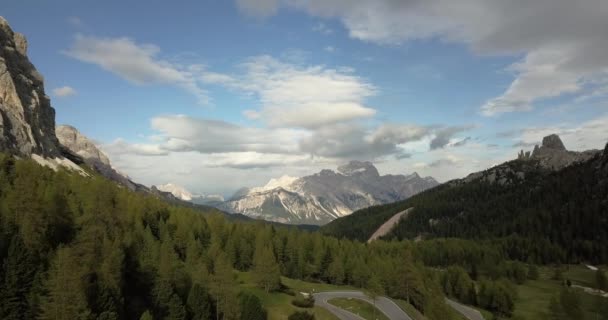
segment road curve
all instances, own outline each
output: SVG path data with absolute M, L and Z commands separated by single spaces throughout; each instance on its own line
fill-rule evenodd
M 362 292 L 358 291 L 336 291 L 332 292 L 322 292 L 313 294 L 315 301 L 315 305 L 326 309 L 342 320 L 364 320 L 363 318 L 343 309 L 337 307 L 328 303 L 328 300 L 335 298 L 352 298 L 362 300 L 372 304 L 374 304 L 372 299 L 367 296 Z M 386 315 L 391 320 L 412 320 L 402 309 L 391 300 L 385 297 L 378 297 L 375 304 L 376 308 Z
M 452 300 L 446 298 L 446 303 L 455 310 L 460 313 L 468 319 L 471 320 L 486 320 L 483 316 L 479 311 L 472 308 L 464 305 Z

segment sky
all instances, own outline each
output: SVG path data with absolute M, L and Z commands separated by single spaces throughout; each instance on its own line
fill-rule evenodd
M 601 149 L 608 140 L 608 3 L 604 0 L 459 0 L 346 0 L 66 1 L 4 0 L 1 12 L 15 31 L 25 34 L 29 42 L 28 55 L 45 79 L 45 88 L 56 111 L 57 124 L 71 124 L 97 143 L 118 170 L 147 185 L 177 183 L 196 193 L 229 195 L 239 188 L 258 186 L 283 175 L 303 176 L 353 160 L 372 160 L 382 174 L 408 174 L 414 172 L 445 182 L 514 158 L 520 149 L 530 150 L 547 134 L 558 133 L 569 150 Z

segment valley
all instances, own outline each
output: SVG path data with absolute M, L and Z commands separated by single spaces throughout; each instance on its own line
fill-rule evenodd
M 601 35 L 589 43 L 583 35 L 606 25 L 601 5 L 587 3 L 583 12 L 566 4 L 522 5 L 527 13 L 511 12 L 517 27 L 489 28 L 511 4 L 495 11 L 490 3 L 446 7 L 443 2 L 424 3 L 280 1 L 237 0 L 227 3 L 147 4 L 135 12 L 129 5 L 99 4 L 98 12 L 86 14 L 80 6 L 73 7 L 82 17 L 56 18 L 69 11 L 66 3 L 46 4 L 25 20 L 23 4 L 13 2 L 6 14 L 20 19 L 0 19 L 0 320 L 608 320 L 608 118 L 599 114 L 606 91 L 606 65 L 593 66 L 595 55 L 579 63 L 578 43 L 602 56 Z M 558 23 L 574 10 L 581 22 L 601 21 L 576 33 L 577 42 L 562 37 L 570 29 L 542 22 L 545 14 L 559 13 Z M 479 94 L 488 91 L 515 74 L 516 79 L 503 95 L 492 99 Z M 478 35 L 468 21 L 485 13 L 488 34 Z M 542 26 L 526 44 L 512 44 L 525 37 L 520 30 Z M 548 45 L 540 40 L 559 29 Z M 495 65 L 505 65 L 505 71 L 496 77 Z M 457 16 L 471 9 L 475 13 L 465 19 Z M 472 113 L 471 101 L 483 105 Z M 243 20 L 242 10 L 254 15 Z M 445 80 L 451 87 L 438 90 Z

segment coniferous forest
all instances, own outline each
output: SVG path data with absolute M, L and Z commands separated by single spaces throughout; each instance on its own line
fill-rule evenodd
M 556 172 L 541 173 L 533 171 L 528 172 L 525 180 L 510 184 L 489 183 L 479 180 L 467 182 L 457 181 L 446 183 L 401 202 L 364 209 L 324 226 L 322 230 L 326 234 L 364 241 L 385 221 L 398 212 L 413 207 L 413 212 L 399 222 L 385 238 L 389 239 L 442 238 L 455 238 L 468 239 L 494 247 L 510 259 L 536 263 L 606 263 L 608 259 L 608 198 L 608 144 L 606 150 L 589 161 L 572 165 Z M 526 164 L 524 160 L 515 160 L 506 164 L 516 170 Z
M 364 288 L 371 282 L 380 282 L 387 295 L 407 299 L 431 319 L 442 319 L 447 312 L 442 297 L 439 277 L 423 265 L 422 260 L 415 257 L 413 247 L 406 243 L 379 242 L 369 246 L 355 241 L 343 240 L 293 228 L 279 227 L 259 222 L 232 222 L 221 215 L 170 205 L 154 197 L 131 192 L 98 176 L 84 177 L 77 173 L 64 170 L 54 171 L 29 160 L 17 160 L 4 154 L 0 159 L 0 259 L 2 263 L 0 289 L 0 319 L 255 319 L 254 313 L 264 318 L 264 311 L 256 297 L 238 290 L 233 271 L 251 271 L 260 287 L 267 291 L 282 290 L 280 276 L 339 284 L 348 284 Z

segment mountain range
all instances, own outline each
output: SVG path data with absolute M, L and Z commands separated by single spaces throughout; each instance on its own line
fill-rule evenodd
M 431 177 L 421 177 L 416 173 L 408 175 L 387 175 L 381 176 L 376 168 L 371 162 L 353 161 L 338 167 L 336 171 L 325 169 L 315 174 L 299 178 L 286 176 L 276 179 L 271 179 L 265 186 L 252 188 L 244 188 L 236 192 L 234 196 L 223 203 L 215 204 L 219 209 L 229 212 L 240 213 L 251 217 L 284 223 L 295 224 L 310 224 L 321 225 L 340 217 L 346 216 L 356 210 L 373 205 L 383 204 L 405 199 L 420 192 L 438 185 L 437 181 Z

